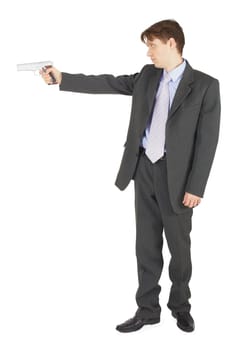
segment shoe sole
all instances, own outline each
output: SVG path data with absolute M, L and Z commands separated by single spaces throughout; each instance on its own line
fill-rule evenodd
M 192 327 L 188 328 L 185 328 L 181 326 L 181 325 L 177 323 L 177 326 L 182 330 L 189 333 L 194 331 L 194 327 L 190 328 Z

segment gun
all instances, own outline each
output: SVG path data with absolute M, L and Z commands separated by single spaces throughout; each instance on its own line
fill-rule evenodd
M 40 61 L 42 62 L 25 63 L 21 64 L 17 64 L 17 71 L 36 71 L 41 69 L 45 72 L 47 67 L 48 68 L 49 68 L 53 66 L 53 62 L 51 61 Z M 52 80 L 52 83 L 50 84 L 56 84 L 57 82 L 53 74 L 50 72 L 49 74 Z

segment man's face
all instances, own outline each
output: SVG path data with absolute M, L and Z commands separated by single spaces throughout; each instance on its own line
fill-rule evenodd
M 173 53 L 172 44 L 171 39 L 167 40 L 166 44 L 159 39 L 155 37 L 152 41 L 148 40 L 147 40 L 146 44 L 148 48 L 147 56 L 149 56 L 154 64 L 157 68 L 165 68 L 171 57 Z

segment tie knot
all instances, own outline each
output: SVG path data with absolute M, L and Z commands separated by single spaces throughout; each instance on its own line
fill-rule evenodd
M 163 79 L 164 84 L 166 84 L 170 82 L 171 78 L 169 74 L 169 72 L 168 74 L 165 70 L 164 72 Z

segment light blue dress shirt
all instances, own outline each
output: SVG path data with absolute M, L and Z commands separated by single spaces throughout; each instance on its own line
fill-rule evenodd
M 184 71 L 186 66 L 186 60 L 184 59 L 182 63 L 177 67 L 173 69 L 173 70 L 169 72 L 169 76 L 171 77 L 171 81 L 169 83 L 169 103 L 170 107 L 171 107 L 176 91 L 181 80 L 183 76 Z M 151 118 L 149 122 L 149 123 L 144 133 L 144 135 L 142 139 L 142 147 L 147 148 L 147 142 L 150 128 L 151 120 Z M 161 83 L 158 89 L 157 94 L 159 94 L 159 89 L 160 91 Z M 164 75 L 162 75 L 160 83 L 163 79 L 163 76 Z

